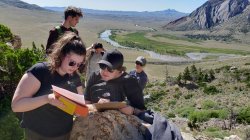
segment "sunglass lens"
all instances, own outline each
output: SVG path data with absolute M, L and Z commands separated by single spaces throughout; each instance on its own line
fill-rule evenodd
M 70 61 L 69 64 L 69 66 L 75 66 L 76 64 L 76 62 L 72 61 Z
M 138 65 L 142 66 L 142 64 L 140 62 L 136 61 L 136 65 Z
M 105 70 L 107 67 L 107 69 L 111 74 L 113 71 L 111 68 L 104 64 L 99 64 L 100 69 Z

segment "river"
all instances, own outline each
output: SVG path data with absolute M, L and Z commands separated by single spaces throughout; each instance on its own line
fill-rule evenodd
M 140 50 L 145 52 L 149 54 L 151 58 L 157 59 L 162 61 L 171 62 L 185 62 L 200 61 L 209 56 L 213 56 L 217 57 L 217 60 L 221 60 L 220 61 L 232 58 L 239 57 L 239 55 L 230 54 L 214 53 L 186 53 L 186 57 L 175 56 L 171 55 L 163 55 L 152 51 L 139 49 Z M 130 49 L 136 49 L 134 48 L 123 46 L 116 42 L 110 39 L 109 37 L 111 34 L 111 30 L 106 30 L 100 34 L 100 38 L 115 47 Z M 137 48 L 136 50 L 138 50 Z

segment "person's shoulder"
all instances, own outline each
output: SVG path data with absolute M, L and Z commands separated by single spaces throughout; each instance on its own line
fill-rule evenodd
M 147 73 L 146 75 L 145 71 L 142 71 L 142 74 L 146 77 L 147 77 Z
M 33 67 L 39 69 L 48 69 L 48 63 L 46 62 L 39 62 L 35 64 L 31 67 Z
M 132 70 L 128 73 L 131 75 L 131 74 L 135 74 L 136 70 Z
M 122 79 L 127 81 L 136 80 L 136 77 L 127 73 L 128 72 L 124 72 L 121 77 L 122 77 Z
M 44 73 L 49 72 L 49 67 L 47 62 L 39 62 L 35 64 L 31 67 L 31 68 L 27 70 L 27 72 L 38 73 Z

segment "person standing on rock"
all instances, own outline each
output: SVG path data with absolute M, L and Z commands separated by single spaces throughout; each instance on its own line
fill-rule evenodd
M 100 70 L 97 72 L 92 73 L 87 83 L 86 88 L 84 92 L 86 103 L 98 103 L 118 101 L 125 101 L 127 97 L 128 104 L 125 108 L 121 108 L 120 111 L 125 114 L 131 115 L 132 114 L 136 115 L 146 109 L 144 102 L 142 90 L 139 85 L 136 79 L 127 74 L 124 70 L 125 68 L 123 65 L 124 60 L 123 56 L 121 52 L 117 50 L 110 50 L 105 53 L 100 61 L 98 62 Z
M 85 46 L 79 36 L 72 32 L 64 34 L 57 42 L 53 44 L 54 48 L 51 53 L 48 57 L 49 61 L 47 62 L 41 62 L 36 64 L 29 69 L 23 76 L 19 82 L 14 94 L 11 105 L 13 112 L 23 112 L 21 124 L 25 129 L 25 139 L 30 140 L 68 140 L 69 138 L 73 123 L 73 116 L 56 107 L 65 107 L 63 103 L 57 99 L 51 90 L 53 85 L 60 87 L 75 93 L 82 94 L 83 92 L 82 86 L 79 75 L 76 74 L 77 69 L 84 63 L 86 52 Z
M 60 37 L 61 36 L 66 32 L 73 32 L 79 35 L 78 30 L 74 28 L 79 22 L 79 19 L 84 16 L 83 15 L 82 12 L 80 8 L 72 7 L 74 6 L 70 6 L 66 8 L 64 12 L 64 17 L 65 19 L 62 25 L 54 27 L 54 28 L 50 30 L 49 36 L 47 41 L 46 50 L 46 52 L 47 56 L 50 52 L 51 53 L 52 48 L 52 44 L 57 41 Z
M 147 61 L 146 60 L 143 56 L 140 56 L 136 58 L 135 65 L 135 70 L 130 71 L 129 74 L 132 76 L 136 77 L 142 90 L 144 89 L 148 81 L 148 79 L 147 75 L 144 71 L 144 67 L 145 67 Z

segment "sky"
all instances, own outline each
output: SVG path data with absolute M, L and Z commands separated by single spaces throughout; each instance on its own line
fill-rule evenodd
M 74 6 L 84 8 L 100 10 L 105 10 L 126 11 L 159 11 L 169 9 L 174 9 L 180 12 L 189 13 L 190 13 L 197 8 L 207 1 L 208 0 L 21 0 L 23 1 L 31 4 L 35 4 L 41 6 L 41 7 L 48 6 L 64 7 L 69 6 Z

